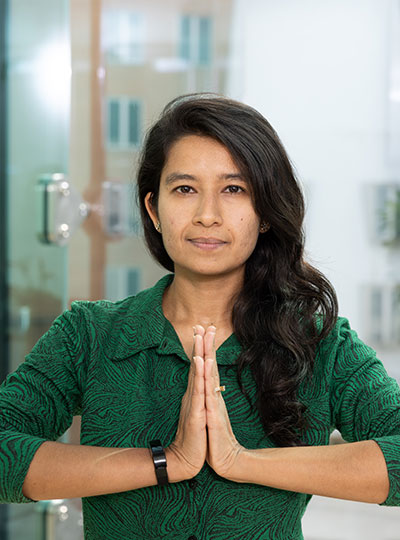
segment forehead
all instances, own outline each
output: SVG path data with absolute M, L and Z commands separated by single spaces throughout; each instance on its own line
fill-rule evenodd
M 235 162 L 229 150 L 220 142 L 210 137 L 195 135 L 188 135 L 179 139 L 172 144 L 167 154 L 162 173 L 165 173 L 178 165 L 192 169 L 211 168 L 229 168 L 231 172 L 240 172 L 238 166 Z

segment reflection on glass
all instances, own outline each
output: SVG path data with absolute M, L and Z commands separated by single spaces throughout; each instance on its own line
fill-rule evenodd
M 102 218 L 98 223 L 85 227 L 90 236 L 77 235 L 71 245 L 71 261 L 77 261 L 83 250 L 91 260 L 87 283 L 98 283 L 97 291 L 82 288 L 82 265 L 70 264 L 70 298 L 87 298 L 92 300 L 102 297 L 116 299 L 116 294 L 122 297 L 153 284 L 165 271 L 157 266 L 147 253 L 137 225 L 138 210 L 133 196 L 127 197 L 123 204 L 119 198 L 122 186 L 133 185 L 139 152 L 146 130 L 167 102 L 177 96 L 189 92 L 210 91 L 226 93 L 227 89 L 230 41 L 231 0 L 215 1 L 193 1 L 189 5 L 182 0 L 158 1 L 105 0 L 92 3 L 90 9 L 85 11 L 76 1 L 72 5 L 72 33 L 81 46 L 72 44 L 72 66 L 88 65 L 87 78 L 79 71 L 73 70 L 73 87 L 79 85 L 80 91 L 73 94 L 71 137 L 73 141 L 70 162 L 74 184 L 79 186 L 93 207 L 101 208 Z M 136 275 L 134 287 L 129 284 L 131 280 L 121 277 L 121 285 L 111 291 L 109 275 Z M 87 26 L 98 25 L 99 34 L 94 31 L 90 42 L 78 32 L 86 16 Z M 84 101 L 90 105 L 93 115 L 78 114 Z M 104 162 L 105 171 L 94 175 L 93 166 Z M 90 78 L 89 68 L 98 74 L 95 86 Z M 82 153 L 83 144 L 91 145 L 91 153 Z M 89 242 L 90 251 L 82 247 Z M 105 129 L 100 138 L 102 125 Z

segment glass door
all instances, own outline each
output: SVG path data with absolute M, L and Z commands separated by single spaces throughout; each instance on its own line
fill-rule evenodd
M 7 247 L 8 329 L 8 370 L 12 372 L 23 360 L 25 355 L 67 304 L 68 248 L 41 243 L 38 236 L 40 222 L 37 187 L 38 180 L 43 174 L 68 173 L 69 152 L 70 80 L 69 9 L 67 0 L 36 0 L 32 2 L 9 0 L 6 25 L 7 45 L 7 82 L 6 86 L 7 112 L 6 138 L 7 142 L 7 172 L 6 176 L 7 198 Z M 18 540 L 39 538 L 38 506 L 29 504 L 19 505 L 9 505 L 7 509 L 7 539 Z

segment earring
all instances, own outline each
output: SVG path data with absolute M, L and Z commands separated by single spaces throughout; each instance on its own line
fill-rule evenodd
M 259 228 L 260 233 L 264 233 L 268 231 L 270 228 L 270 224 L 266 223 L 267 222 L 262 222 L 260 225 L 260 230 Z
M 159 220 L 155 226 L 156 231 L 157 229 L 157 232 L 161 233 L 161 222 L 160 224 Z

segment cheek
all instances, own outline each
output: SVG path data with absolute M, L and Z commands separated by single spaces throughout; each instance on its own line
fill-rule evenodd
M 243 247 L 243 250 L 249 254 L 251 254 L 253 251 L 257 242 L 259 234 L 259 222 L 258 218 L 247 220 L 243 216 L 241 222 L 243 234 L 242 233 L 241 243 Z
M 180 222 L 179 217 L 168 216 L 167 218 L 166 215 L 162 221 L 162 237 L 164 246 L 169 255 L 174 258 L 176 252 L 179 252 L 181 247 L 180 239 L 181 237 L 182 225 Z
M 243 231 L 243 235 L 248 238 L 248 240 L 258 237 L 259 231 L 259 219 L 255 216 L 256 217 L 241 216 L 240 219 L 241 230 Z
M 168 238 L 174 238 L 179 236 L 180 232 L 182 229 L 182 223 L 180 223 L 180 221 L 179 216 L 169 216 L 163 220 L 163 230 Z

